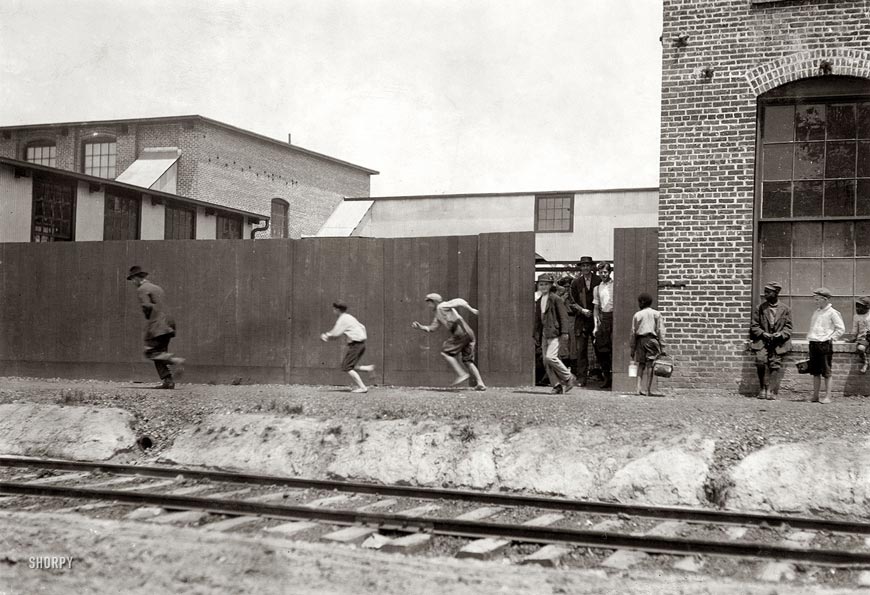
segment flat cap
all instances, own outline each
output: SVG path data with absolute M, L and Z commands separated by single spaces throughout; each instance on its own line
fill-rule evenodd
M 437 304 L 443 301 L 443 299 L 440 294 L 436 293 L 430 293 L 428 294 L 427 294 L 424 301 L 431 301 Z
M 538 277 L 537 282 L 539 283 L 544 282 L 551 283 L 551 284 L 555 282 L 555 280 L 554 276 L 550 273 L 545 273 Z
M 856 304 L 860 304 L 866 307 L 870 308 L 870 297 L 866 296 L 855 299 L 856 300 Z
M 819 295 L 829 299 L 833 296 L 831 292 L 828 288 L 824 287 L 818 287 L 820 288 L 816 288 L 813 292 L 814 295 Z
M 774 291 L 778 293 L 782 290 L 782 286 L 779 283 L 775 282 L 770 282 L 765 285 L 763 289 L 765 290 L 769 290 Z

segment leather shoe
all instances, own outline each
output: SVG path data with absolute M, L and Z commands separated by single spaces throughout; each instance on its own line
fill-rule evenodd
M 561 394 L 563 393 L 563 389 L 562 385 L 557 385 L 549 392 L 552 394 Z
M 175 388 L 175 386 L 174 382 L 165 383 L 167 382 L 160 384 L 152 388 L 157 389 L 168 389 L 170 390 Z

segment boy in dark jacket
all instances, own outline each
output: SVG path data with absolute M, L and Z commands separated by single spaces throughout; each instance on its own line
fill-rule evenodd
M 537 283 L 541 296 L 535 303 L 535 320 L 534 337 L 536 345 L 541 347 L 544 365 L 551 383 L 553 394 L 564 394 L 571 390 L 576 383 L 576 378 L 561 361 L 559 357 L 560 340 L 564 341 L 568 340 L 568 330 L 569 326 L 567 311 L 563 300 L 555 292 L 551 292 L 554 282 L 553 275 L 546 273 L 539 278 Z
M 764 286 L 763 293 L 764 301 L 753 312 L 750 330 L 751 349 L 755 354 L 755 363 L 761 389 L 757 398 L 774 400 L 778 394 L 783 374 L 782 362 L 783 356 L 791 349 L 790 338 L 792 330 L 792 322 L 790 308 L 777 300 L 782 286 L 774 281 Z

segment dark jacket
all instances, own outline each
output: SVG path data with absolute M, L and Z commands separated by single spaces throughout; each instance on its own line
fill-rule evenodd
M 594 328 L 594 317 L 592 313 L 594 309 L 593 300 L 593 293 L 594 289 L 600 282 L 600 278 L 593 272 L 591 275 L 590 289 L 586 290 L 586 285 L 581 275 L 576 276 L 570 286 L 568 297 L 566 303 L 569 313 L 575 317 L 574 322 L 574 334 L 579 335 L 584 334 L 591 335 Z M 584 316 L 581 311 L 581 307 L 590 311 L 589 316 Z
M 554 292 L 550 292 L 547 303 L 546 311 L 541 314 L 541 309 L 540 298 L 535 301 L 535 321 L 534 336 L 536 343 L 540 343 L 542 339 L 552 339 L 568 332 L 569 326 L 568 316 L 564 301 Z
M 790 308 L 781 302 L 777 302 L 776 315 L 772 324 L 768 318 L 767 312 L 772 306 L 766 301 L 754 309 L 750 329 L 751 349 L 757 351 L 766 347 L 775 349 L 776 354 L 784 354 L 791 350 L 790 338 L 792 331 L 792 324 Z M 764 337 L 765 333 L 770 334 L 769 338 Z

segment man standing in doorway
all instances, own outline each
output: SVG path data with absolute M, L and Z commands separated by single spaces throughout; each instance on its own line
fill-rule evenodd
M 566 304 L 570 312 L 575 316 L 574 323 L 574 332 L 577 348 L 577 352 L 573 372 L 581 387 L 586 385 L 588 381 L 588 344 L 593 335 L 594 325 L 593 309 L 594 288 L 600 283 L 600 279 L 593 272 L 593 259 L 589 256 L 582 256 L 578 264 L 581 273 L 572 282 Z
M 593 293 L 594 315 L 594 326 L 593 333 L 596 356 L 604 377 L 604 382 L 601 388 L 609 390 L 612 386 L 612 339 L 613 317 L 613 290 L 612 267 L 609 263 L 602 262 L 597 265 L 597 272 L 600 282 L 594 289 Z
M 549 378 L 553 394 L 563 394 L 569 392 L 576 383 L 576 378 L 559 359 L 560 341 L 568 340 L 568 321 L 567 312 L 563 300 L 556 293 L 551 291 L 554 281 L 553 275 L 545 273 L 538 279 L 537 286 L 541 295 L 535 303 L 535 322 L 534 335 L 535 343 L 541 347 L 543 362 Z
M 154 388 L 163 389 L 175 389 L 175 384 L 172 370 L 169 365 L 179 366 L 184 362 L 183 358 L 173 356 L 168 350 L 169 342 L 175 335 L 176 328 L 174 322 L 168 315 L 165 309 L 165 295 L 163 289 L 147 279 L 148 273 L 137 266 L 132 266 L 129 271 L 127 280 L 132 281 L 137 287 L 137 296 L 146 321 L 144 338 L 145 348 L 145 356 L 153 361 L 162 383 Z M 181 372 L 176 367 L 176 374 Z
M 774 281 L 764 286 L 763 293 L 764 301 L 753 312 L 750 330 L 751 348 L 755 355 L 755 363 L 760 385 L 759 399 L 776 399 L 784 372 L 782 365 L 783 355 L 789 352 L 791 348 L 790 338 L 792 330 L 792 322 L 790 308 L 777 300 L 782 286 Z

